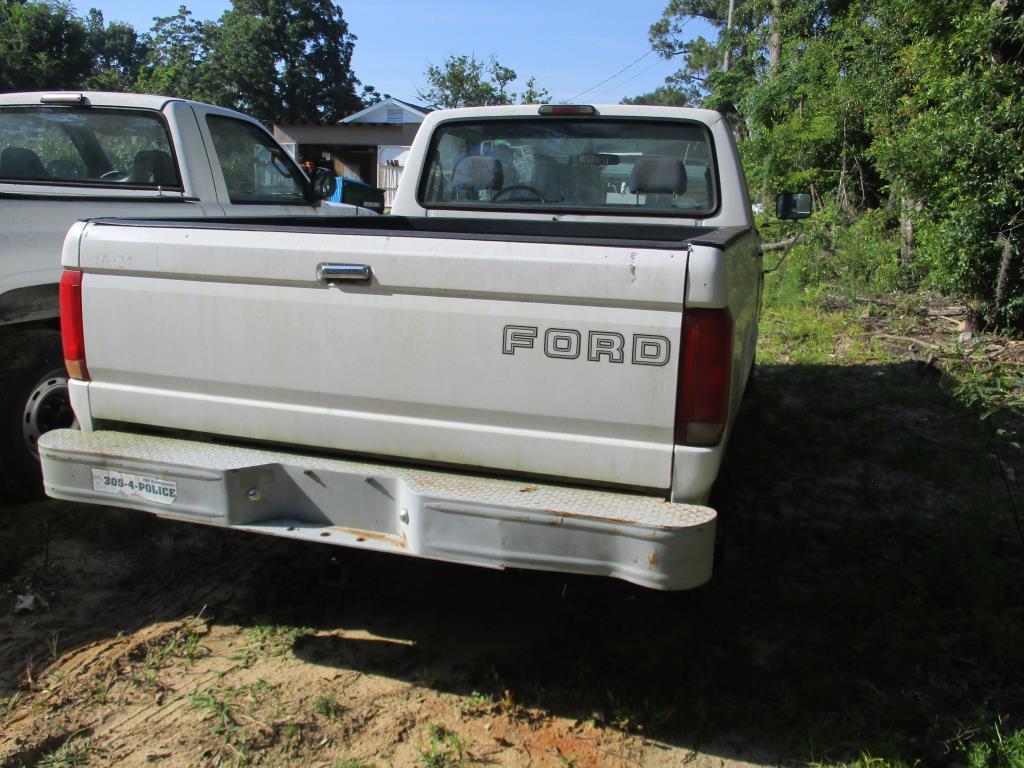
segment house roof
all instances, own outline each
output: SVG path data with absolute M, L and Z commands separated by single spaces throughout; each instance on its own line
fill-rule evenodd
M 340 120 L 339 124 L 356 123 L 366 123 L 370 124 L 385 123 L 420 123 L 431 109 L 399 100 L 393 97 L 387 97 L 381 101 Z M 394 109 L 401 110 L 401 120 L 391 119 L 395 114 Z

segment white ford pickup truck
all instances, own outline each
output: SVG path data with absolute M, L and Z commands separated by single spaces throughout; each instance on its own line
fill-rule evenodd
M 717 112 L 675 108 L 563 105 L 463 109 L 431 113 L 419 131 L 390 216 L 363 219 L 209 220 L 96 220 L 73 225 L 64 243 L 61 291 L 64 351 L 79 428 L 51 431 L 39 440 L 46 492 L 53 497 L 137 509 L 170 518 L 288 537 L 481 565 L 604 574 L 658 589 L 689 589 L 710 579 L 716 515 L 706 504 L 753 363 L 763 264 L 731 127 Z
M 94 216 L 201 217 L 231 217 L 313 214 L 344 215 L 358 212 L 353 206 L 321 207 L 318 202 L 329 193 L 329 179 L 317 178 L 320 194 L 270 134 L 252 118 L 220 107 L 159 96 L 92 92 L 0 93 L 0 499 L 21 499 L 42 493 L 35 442 L 43 431 L 72 423 L 57 320 L 61 244 L 72 222 Z

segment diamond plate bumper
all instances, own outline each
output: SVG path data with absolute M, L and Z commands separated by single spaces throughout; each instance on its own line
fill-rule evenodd
M 137 509 L 164 517 L 294 538 L 499 568 L 512 567 L 612 576 L 655 589 L 676 590 L 695 587 L 710 579 L 716 515 L 711 508 L 667 502 L 662 498 L 363 462 L 121 432 L 55 430 L 39 440 L 46 493 L 55 498 Z M 94 474 L 112 471 L 156 479 L 161 487 L 175 486 L 173 501 L 129 497 L 94 489 Z

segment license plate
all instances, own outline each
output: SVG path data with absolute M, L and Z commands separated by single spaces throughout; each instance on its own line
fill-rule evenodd
M 164 480 L 154 477 L 120 472 L 104 469 L 92 468 L 93 487 L 95 491 L 140 499 L 161 504 L 171 504 L 176 500 L 176 482 Z

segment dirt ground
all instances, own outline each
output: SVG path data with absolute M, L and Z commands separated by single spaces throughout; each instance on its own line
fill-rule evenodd
M 549 574 L 502 573 L 221 532 L 113 509 L 83 508 L 52 501 L 7 510 L 6 524 L 20 525 L 50 517 L 44 552 L 30 558 L 0 599 L 0 690 L 8 697 L 0 709 L 0 760 L 3 765 L 349 765 L 383 765 L 616 766 L 723 765 L 722 759 L 646 736 L 626 723 L 610 724 L 611 711 L 552 711 L 536 704 L 533 692 L 503 688 L 503 666 L 548 652 L 565 641 L 567 613 L 577 589 L 609 605 L 636 602 L 635 589 L 595 579 L 569 579 Z M 14 612 L 16 598 L 29 593 L 44 601 L 31 612 Z
M 911 360 L 877 365 L 762 366 L 737 428 L 716 575 L 709 586 L 667 595 L 604 579 L 516 571 L 500 572 L 253 536 L 158 520 L 141 513 L 47 501 L 0 510 L 0 766 L 538 766 L 689 766 L 715 768 L 853 760 L 863 754 L 931 766 L 958 766 L 957 739 L 993 722 L 1022 727 L 1024 681 L 1022 552 L 1006 496 L 1024 475 L 1015 456 L 992 453 L 988 429 L 945 395 L 931 367 Z

